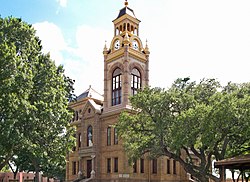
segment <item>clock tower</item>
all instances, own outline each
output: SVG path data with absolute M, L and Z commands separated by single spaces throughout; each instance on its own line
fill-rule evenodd
M 149 158 L 147 153 L 143 155 L 140 159 L 134 160 L 132 165 L 128 162 L 128 158 L 123 146 L 122 139 L 118 136 L 118 131 L 115 125 L 118 121 L 121 112 L 125 110 L 132 111 L 129 101 L 129 97 L 137 93 L 139 89 L 142 89 L 149 84 L 149 57 L 150 53 L 146 42 L 144 47 L 139 35 L 139 28 L 140 20 L 137 19 L 132 9 L 128 7 L 128 2 L 125 0 L 125 5 L 119 12 L 117 18 L 113 20 L 114 28 L 114 35 L 111 41 L 109 49 L 105 44 L 103 52 L 104 58 L 104 95 L 100 94 L 90 87 L 90 88 L 77 97 L 76 101 L 70 103 L 68 106 L 74 110 L 74 117 L 69 124 L 76 129 L 75 137 L 76 139 L 76 144 L 67 156 L 66 175 L 67 182 L 77 180 L 82 182 L 91 181 L 99 182 L 100 181 L 106 182 L 111 181 L 121 182 L 128 181 L 146 182 L 151 181 L 159 182 L 164 181 L 178 181 L 187 182 L 187 174 L 178 162 L 165 156 L 154 159 Z
M 138 90 L 148 85 L 149 79 L 149 54 L 150 54 L 147 43 L 144 48 L 141 40 L 139 36 L 139 26 L 140 20 L 136 18 L 133 10 L 127 6 L 129 2 L 125 1 L 125 7 L 121 9 L 119 13 L 117 18 L 113 20 L 114 26 L 114 36 L 110 44 L 110 49 L 107 48 L 106 43 L 103 51 L 104 59 L 104 99 L 103 112 L 111 112 L 114 110 L 118 110 L 123 109 L 129 107 L 129 96 L 136 94 Z

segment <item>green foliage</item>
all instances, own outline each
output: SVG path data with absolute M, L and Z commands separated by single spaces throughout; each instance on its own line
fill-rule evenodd
M 32 168 L 37 172 L 42 171 L 51 170 L 49 166 L 53 166 L 56 173 L 56 165 L 60 171 L 65 162 L 65 157 L 68 150 L 72 147 L 73 143 L 72 130 L 68 125 L 72 115 L 68 108 L 68 102 L 74 98 L 73 91 L 73 81 L 64 75 L 64 70 L 62 66 L 56 66 L 54 62 L 50 58 L 49 54 L 45 55 L 41 52 L 42 47 L 39 38 L 35 36 L 35 30 L 28 24 L 20 19 L 10 17 L 8 18 L 0 18 L 0 123 L 0 169 L 4 166 L 11 160 L 23 170 L 29 170 Z
M 10 169 L 8 165 L 7 165 L 3 167 L 0 171 L 1 172 L 10 172 Z
M 212 159 L 219 160 L 249 152 L 250 130 L 250 83 L 242 84 L 234 84 L 230 83 L 226 86 L 222 87 L 219 82 L 214 79 L 203 79 L 200 83 L 190 82 L 189 78 L 176 80 L 172 87 L 166 90 L 158 88 L 146 88 L 130 99 L 133 109 L 130 113 L 126 112 L 121 114 L 117 126 L 119 134 L 122 137 L 124 145 L 130 159 L 138 158 L 145 153 L 149 153 L 152 157 L 167 156 L 176 160 L 183 166 L 186 171 L 194 176 L 200 181 L 209 181 L 207 179 L 220 180 L 210 171 Z M 200 162 L 195 164 L 193 158 L 197 158 Z

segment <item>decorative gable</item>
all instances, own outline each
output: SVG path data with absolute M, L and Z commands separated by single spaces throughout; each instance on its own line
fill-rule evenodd
M 94 100 L 90 99 L 88 99 L 84 107 L 83 108 L 82 113 L 84 118 L 88 118 L 91 117 L 96 114 L 101 114 L 102 108 L 102 106 L 98 104 L 96 104 Z

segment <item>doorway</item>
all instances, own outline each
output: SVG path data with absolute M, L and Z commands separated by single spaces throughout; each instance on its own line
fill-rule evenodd
M 91 177 L 92 165 L 92 160 L 87 160 L 87 178 L 90 178 Z

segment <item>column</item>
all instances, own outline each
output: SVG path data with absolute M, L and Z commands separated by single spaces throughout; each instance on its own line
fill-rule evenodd
M 82 169 L 82 162 L 83 160 L 81 156 L 79 159 L 79 164 L 78 168 L 79 166 L 78 173 L 78 177 L 80 180 L 83 176 Z
M 92 161 L 92 165 L 91 178 L 94 178 L 95 176 L 94 165 L 94 161 L 95 155 L 91 155 Z

